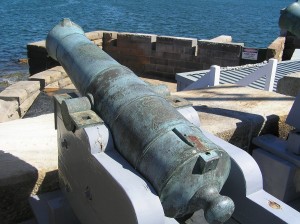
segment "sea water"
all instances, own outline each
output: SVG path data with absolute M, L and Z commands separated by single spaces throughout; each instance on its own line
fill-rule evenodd
M 104 30 L 144 33 L 205 39 L 209 39 L 223 34 L 232 36 L 234 42 L 241 42 L 250 47 L 267 47 L 279 34 L 278 21 L 281 9 L 295 1 L 289 0 L 167 0 L 50 0 L 0 0 L 0 76 L 15 72 L 26 73 L 28 69 L 26 65 L 20 65 L 17 59 L 26 58 L 26 44 L 45 39 L 47 32 L 63 18 L 69 18 L 81 26 L 85 31 Z

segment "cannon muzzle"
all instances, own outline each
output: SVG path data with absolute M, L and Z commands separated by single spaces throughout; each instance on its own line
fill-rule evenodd
M 60 63 L 82 95 L 87 95 L 91 100 L 94 111 L 100 116 L 110 129 L 113 137 L 115 146 L 122 156 L 140 173 L 149 181 L 158 194 L 166 216 L 178 218 L 192 213 L 203 208 L 207 222 L 225 222 L 233 213 L 234 205 L 231 199 L 225 196 L 221 196 L 219 193 L 229 174 L 230 168 L 230 158 L 227 153 L 205 137 L 199 128 L 189 122 L 162 96 L 157 94 L 149 85 L 139 78 L 129 69 L 121 65 L 102 50 L 86 38 L 82 29 L 68 19 L 64 19 L 50 31 L 47 37 L 46 46 L 49 55 Z
M 282 10 L 281 9 L 281 14 L 279 20 L 279 27 L 290 32 L 298 37 L 300 37 L 300 6 L 299 2 L 295 2 L 290 5 Z

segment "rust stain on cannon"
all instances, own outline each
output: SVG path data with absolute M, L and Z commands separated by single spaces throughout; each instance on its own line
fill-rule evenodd
M 209 151 L 209 149 L 205 147 L 204 146 L 199 138 L 195 136 L 190 135 L 186 137 L 188 137 L 188 138 L 193 144 L 196 148 L 202 151 Z

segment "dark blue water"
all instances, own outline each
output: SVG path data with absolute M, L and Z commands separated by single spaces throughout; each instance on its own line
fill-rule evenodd
M 17 71 L 23 72 L 27 70 L 26 66 L 17 64 L 18 58 L 26 58 L 26 43 L 45 39 L 48 31 L 62 18 L 66 17 L 70 18 L 82 27 L 85 31 L 100 30 L 106 30 L 147 33 L 176 36 L 200 38 L 212 38 L 221 34 L 232 35 L 234 42 L 242 42 L 249 47 L 266 47 L 279 35 L 278 21 L 280 9 L 291 4 L 294 0 L 226 0 L 222 1 L 211 0 L 109 0 L 38 0 L 0 0 L 0 76 L 9 73 Z

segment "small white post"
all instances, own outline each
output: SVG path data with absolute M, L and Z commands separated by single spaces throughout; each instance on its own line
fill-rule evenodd
M 214 65 L 213 64 L 210 68 L 209 77 L 209 81 L 208 85 L 210 86 L 214 86 L 219 85 L 220 77 L 220 66 Z
M 270 70 L 266 75 L 266 79 L 265 86 L 264 90 L 272 92 L 273 90 L 275 78 L 277 67 L 277 59 L 270 59 L 268 65 L 268 66 Z

